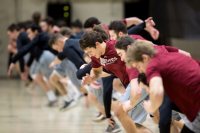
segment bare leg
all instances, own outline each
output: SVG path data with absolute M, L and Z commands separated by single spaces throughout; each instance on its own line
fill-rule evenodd
M 62 77 L 57 74 L 53 72 L 50 77 L 49 81 L 53 87 L 55 87 L 59 92 L 62 96 L 67 95 L 67 90 L 66 90 L 64 85 L 62 85 L 64 84 L 60 82 L 60 81 Z
M 89 100 L 94 106 L 95 104 L 95 106 L 98 110 L 100 112 L 105 115 L 105 113 L 103 105 L 100 104 L 102 103 L 99 103 L 97 99 L 94 94 L 93 94 L 89 92 L 88 95 Z
M 44 75 L 38 74 L 37 74 L 34 79 L 34 80 L 36 83 L 37 84 L 46 92 L 48 92 L 50 89 L 46 82 L 44 81 L 43 76 Z
M 177 133 L 182 130 L 182 129 L 184 125 L 184 124 L 183 120 L 178 121 L 176 120 L 172 120 L 171 128 L 171 132 L 173 133 Z
M 132 132 L 136 133 L 137 131 L 137 130 L 136 126 L 132 120 L 127 114 L 126 111 L 125 113 L 122 107 L 122 104 L 118 102 L 114 102 L 113 100 L 112 105 L 112 109 L 114 109 L 115 114 L 119 120 L 126 131 L 128 133 L 134 133 Z
M 128 133 L 152 133 L 149 129 L 141 125 L 137 125 L 136 127 L 136 124 L 134 122 L 123 109 L 123 107 L 121 103 L 119 102 L 112 102 L 113 104 L 112 103 L 112 108 L 113 108 L 116 115 L 119 120 L 126 131 Z
M 34 80 L 46 93 L 49 101 L 54 103 L 50 103 L 49 106 L 51 106 L 55 103 L 57 98 L 56 97 L 53 90 L 50 89 L 51 87 L 44 79 L 42 74 L 37 74 L 34 78 Z

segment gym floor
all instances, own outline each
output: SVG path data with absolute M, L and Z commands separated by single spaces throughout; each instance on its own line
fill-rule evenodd
M 24 83 L 18 80 L 0 80 L 0 133 L 81 133 L 103 133 L 108 123 L 105 121 L 99 123 L 95 123 L 91 120 L 95 117 L 95 110 L 92 106 L 89 109 L 85 107 L 83 98 L 79 101 L 78 105 L 64 112 L 59 111 L 59 106 L 51 108 L 46 106 L 47 102 L 46 97 L 44 93 L 41 89 L 37 87 L 31 88 L 24 87 Z M 149 117 L 148 117 L 144 124 L 146 126 L 151 129 L 154 133 L 158 133 L 157 127 Z

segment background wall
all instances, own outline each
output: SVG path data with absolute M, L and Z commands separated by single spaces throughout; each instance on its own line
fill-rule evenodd
M 0 74 L 0 76 L 4 75 L 4 77 L 6 72 L 7 58 L 7 42 L 6 29 L 9 23 L 17 21 L 16 20 L 16 12 L 17 12 L 15 7 L 16 3 L 11 0 L 3 0 L 2 2 L 1 0 L 0 9 L 0 71 L 1 69 Z
M 7 30 L 8 25 L 14 22 L 25 21 L 23 20 L 31 19 L 31 16 L 33 12 L 38 11 L 44 16 L 46 15 L 46 6 L 48 2 L 59 2 L 70 1 L 68 0 L 1 0 L 0 9 L 0 71 L 0 77 L 5 77 L 6 75 L 7 63 L 7 47 L 8 41 L 6 33 L 6 28 Z M 112 20 L 120 19 L 123 18 L 124 12 L 124 1 L 122 0 L 71 0 L 72 6 L 72 20 L 74 20 L 78 18 L 83 22 L 89 17 L 94 16 L 100 19 L 103 23 L 107 23 L 107 24 Z M 199 51 L 200 41 L 196 40 L 188 41 L 186 41 L 182 38 L 178 38 L 180 39 L 173 38 L 171 44 L 189 51 L 190 52 L 196 57 L 200 59 L 200 53 Z M 160 1 L 158 0 L 150 0 L 150 4 L 151 8 L 149 9 L 156 11 L 155 7 L 156 8 L 160 11 L 164 9 L 162 4 L 156 4 Z M 156 25 L 161 26 L 162 26 L 161 19 L 160 17 L 154 17 L 157 23 L 161 23 Z M 173 24 L 170 30 L 173 34 Z M 125 0 L 128 1 L 140 1 L 138 0 Z M 180 0 L 176 0 L 176 3 L 182 1 Z M 154 13 L 150 12 L 150 15 L 154 15 Z M 178 20 L 174 20 L 171 22 L 177 21 L 178 23 Z M 170 4 L 176 5 L 175 4 L 171 2 Z
M 114 1 L 115 0 L 105 0 L 97 1 L 97 0 L 85 2 L 87 1 L 84 0 L 80 2 L 78 1 L 73 1 L 72 6 L 72 11 L 73 15 L 72 20 L 78 18 L 83 21 L 87 19 L 89 17 L 94 16 L 98 18 L 103 21 L 103 22 L 108 24 L 111 20 L 114 20 L 123 18 L 123 2 L 118 0 Z

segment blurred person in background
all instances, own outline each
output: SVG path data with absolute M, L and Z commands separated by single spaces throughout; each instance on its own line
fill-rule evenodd
M 80 39 L 83 34 L 83 27 L 82 22 L 78 19 L 74 21 L 71 23 L 71 29 L 74 35 L 77 39 Z

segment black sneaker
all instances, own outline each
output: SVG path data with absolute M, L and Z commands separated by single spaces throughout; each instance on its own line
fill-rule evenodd
M 55 100 L 53 101 L 48 101 L 50 102 L 46 105 L 49 107 L 52 107 L 57 106 L 57 102 L 59 101 Z
M 69 101 L 65 101 L 64 104 L 60 109 L 62 111 L 64 111 L 70 108 L 75 106 L 76 105 L 76 101 L 74 101 L 73 99 Z
M 120 127 L 119 126 L 115 121 L 114 123 L 114 128 L 110 125 L 108 125 L 107 129 L 104 131 L 107 133 L 117 133 L 121 131 Z
M 56 96 L 61 96 L 58 90 L 56 88 L 54 91 Z

